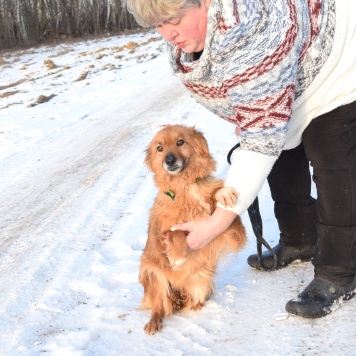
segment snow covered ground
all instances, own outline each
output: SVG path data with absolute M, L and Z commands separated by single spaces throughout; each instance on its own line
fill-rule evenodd
M 161 125 L 178 123 L 193 125 L 204 132 L 213 155 L 218 161 L 217 175 L 223 178 L 227 171 L 226 154 L 235 141 L 233 126 L 214 117 L 196 103 L 170 72 L 162 41 L 156 33 L 150 32 L 0 53 L 0 355 L 36 355 L 45 352 L 51 355 L 297 355 L 356 355 L 356 298 L 345 304 L 328 317 L 318 320 L 306 320 L 286 314 L 284 308 L 286 302 L 297 295 L 311 280 L 313 273 L 311 264 L 296 264 L 286 269 L 272 273 L 256 272 L 245 263 L 248 255 L 255 252 L 256 245 L 247 214 L 242 217 L 247 230 L 249 242 L 240 254 L 231 257 L 219 266 L 215 293 L 200 312 L 180 313 L 166 319 L 161 333 L 149 337 L 142 330 L 149 317 L 149 311 L 138 310 L 143 291 L 137 279 L 139 260 L 146 241 L 148 213 L 156 193 L 151 176 L 143 163 L 145 147 Z M 278 232 L 268 188 L 265 184 L 259 196 L 264 225 L 264 236 L 272 245 L 278 241 Z

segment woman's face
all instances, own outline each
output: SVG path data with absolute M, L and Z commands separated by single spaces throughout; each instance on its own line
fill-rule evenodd
M 170 21 L 157 25 L 157 29 L 164 39 L 173 44 L 181 48 L 186 53 L 198 52 L 203 50 L 206 35 L 207 25 L 207 14 L 210 3 L 210 0 L 202 0 L 200 8 L 196 7 L 192 7 L 185 9 L 179 17 L 172 18 Z

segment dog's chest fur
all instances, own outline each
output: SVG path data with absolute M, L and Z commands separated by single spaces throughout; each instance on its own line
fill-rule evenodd
M 163 216 L 168 215 L 178 223 L 190 221 L 193 219 L 209 215 L 214 211 L 216 203 L 214 196 L 216 190 L 222 187 L 223 184 L 221 180 L 210 177 L 184 185 L 175 184 L 166 191 L 160 191 L 156 199 L 153 209 L 157 210 L 158 215 L 163 220 Z

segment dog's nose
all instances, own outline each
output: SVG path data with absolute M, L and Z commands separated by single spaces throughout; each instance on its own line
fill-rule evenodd
M 171 166 L 175 165 L 176 161 L 177 161 L 176 157 L 172 154 L 168 154 L 165 158 L 165 164 L 166 162 L 167 166 Z

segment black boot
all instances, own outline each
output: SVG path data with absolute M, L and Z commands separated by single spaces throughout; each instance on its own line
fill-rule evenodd
M 313 262 L 315 269 L 315 276 L 313 280 L 305 290 L 299 294 L 296 300 L 292 300 L 287 303 L 286 309 L 289 313 L 308 318 L 319 318 L 327 315 L 341 305 L 343 301 L 351 299 L 356 293 L 356 227 L 334 227 L 318 224 L 318 229 L 317 252 Z
M 349 285 L 344 286 L 340 286 L 329 279 L 325 279 L 320 277 L 315 277 L 305 290 L 299 294 L 296 300 L 290 300 L 286 305 L 286 311 L 293 314 L 306 318 L 319 318 L 327 315 L 336 309 L 345 301 L 354 297 L 356 293 L 356 276 Z M 354 270 L 352 274 L 355 274 Z
M 309 261 L 314 257 L 316 249 L 315 240 L 316 242 L 316 206 L 314 198 L 310 198 L 308 202 L 304 205 L 280 203 L 275 203 L 275 215 L 279 224 L 280 234 L 280 238 L 279 243 L 273 249 L 277 258 L 277 263 L 276 270 L 283 268 L 295 261 L 300 261 L 302 262 Z M 273 255 L 268 250 L 261 255 L 266 268 L 272 268 L 274 261 Z M 247 261 L 250 266 L 259 270 L 263 270 L 259 262 L 257 253 L 248 257 Z
M 286 246 L 281 244 L 277 244 L 273 249 L 274 253 L 276 254 L 277 260 L 277 264 L 275 270 L 281 269 L 296 261 L 304 262 L 309 261 L 314 257 L 316 249 L 316 245 L 301 247 Z M 274 261 L 274 257 L 268 250 L 262 254 L 262 258 L 264 263 L 267 268 L 272 268 Z M 252 267 L 258 270 L 263 270 L 258 260 L 258 255 L 254 254 L 249 256 L 247 260 L 248 264 Z

